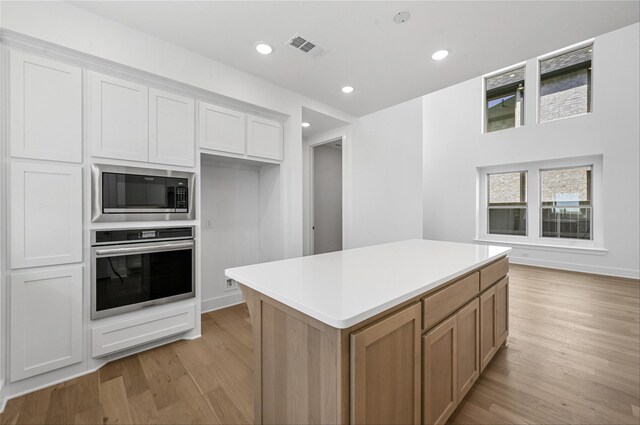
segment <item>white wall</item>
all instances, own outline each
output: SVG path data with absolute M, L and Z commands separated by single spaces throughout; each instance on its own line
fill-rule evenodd
M 335 147 L 331 143 L 314 147 L 313 151 L 314 167 L 313 165 L 314 204 L 314 254 L 338 251 L 342 249 L 342 150 Z
M 566 251 L 525 248 L 514 249 L 512 261 L 530 264 L 608 274 L 638 277 L 640 254 L 639 202 L 640 186 L 639 162 L 640 158 L 639 103 L 639 23 L 595 38 L 593 68 L 593 110 L 591 114 L 541 124 L 536 122 L 536 99 L 533 81 L 537 81 L 535 58 L 527 61 L 525 104 L 525 126 L 485 134 L 481 134 L 482 106 L 482 76 L 423 97 L 424 107 L 424 238 L 472 243 L 476 235 L 476 167 L 603 154 L 603 211 L 593 211 L 603 217 L 604 245 L 609 251 L 600 255 Z
M 352 125 L 351 150 L 349 154 L 351 169 L 351 215 L 348 225 L 350 229 L 349 247 L 357 247 L 414 238 L 422 238 L 422 108 L 422 99 L 418 98 L 357 119 Z
M 232 98 L 289 115 L 284 127 L 285 159 L 283 166 L 283 209 L 284 256 L 291 257 L 302 255 L 302 154 L 300 125 L 302 105 L 350 123 L 353 117 L 333 108 L 223 64 L 86 11 L 64 2 L 3 2 L 1 26 L 6 29 L 27 35 L 82 52 L 214 92 Z

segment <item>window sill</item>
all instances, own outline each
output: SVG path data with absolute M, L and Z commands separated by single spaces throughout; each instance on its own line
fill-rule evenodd
M 528 242 L 508 241 L 481 238 L 477 238 L 473 241 L 485 244 L 492 244 L 503 245 L 521 248 L 525 248 L 537 250 L 548 251 L 594 255 L 606 255 L 609 249 L 598 247 L 576 246 L 560 245 L 544 244 Z

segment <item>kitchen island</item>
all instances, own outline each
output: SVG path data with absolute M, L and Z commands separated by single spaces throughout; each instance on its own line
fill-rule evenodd
M 255 423 L 366 423 L 375 424 L 444 423 L 506 339 L 508 334 L 508 248 L 425 240 L 409 240 L 400 242 L 229 269 L 224 273 L 239 283 L 248 305 L 253 327 L 255 357 Z

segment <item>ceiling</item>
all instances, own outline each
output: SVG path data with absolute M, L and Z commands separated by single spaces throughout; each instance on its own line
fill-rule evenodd
M 306 128 L 302 127 L 302 133 L 303 139 L 308 140 L 325 133 L 331 131 L 349 124 L 349 123 L 340 120 L 308 108 L 302 107 L 302 122 L 306 122 L 310 124 L 310 126 Z
M 348 1 L 89 1 L 72 3 L 80 7 L 277 84 L 357 116 L 361 116 L 501 68 L 639 21 L 639 1 Z M 297 32 L 326 49 L 327 53 L 318 59 L 311 58 L 285 44 Z M 269 42 L 274 48 L 272 55 L 260 56 L 253 47 L 259 40 Z M 412 17 L 404 24 L 393 23 L 393 16 L 399 11 L 409 11 Z M 439 62 L 431 60 L 431 54 L 440 49 L 450 50 L 450 56 Z M 347 96 L 339 90 L 347 84 L 356 90 Z

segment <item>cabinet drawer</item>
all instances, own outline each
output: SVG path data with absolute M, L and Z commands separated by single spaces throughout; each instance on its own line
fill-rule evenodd
M 505 257 L 487 266 L 480 270 L 480 290 L 483 291 L 488 288 L 495 283 L 501 278 L 505 276 L 508 272 L 509 264 L 508 258 Z
M 464 278 L 442 290 L 423 299 L 423 329 L 429 329 L 443 319 L 452 314 L 479 293 L 479 276 L 478 271 Z
M 188 305 L 174 309 L 118 322 L 94 327 L 92 331 L 92 357 L 98 357 L 123 350 L 193 329 L 195 325 L 195 305 Z

